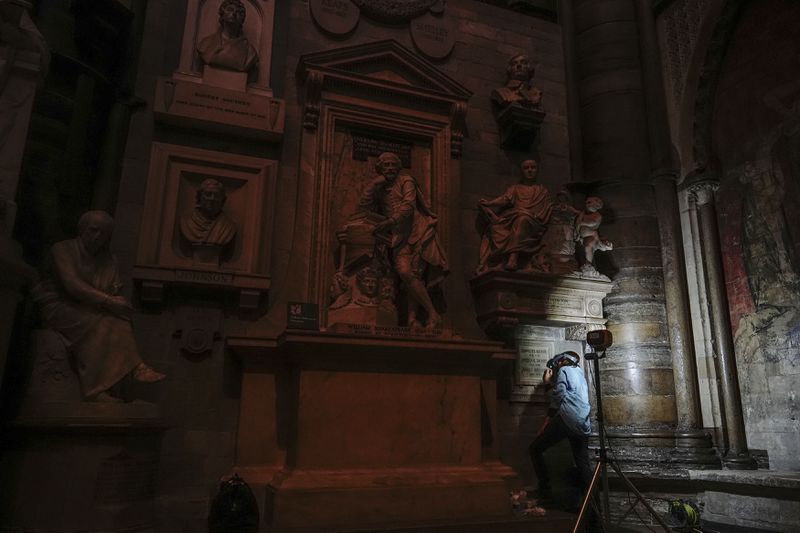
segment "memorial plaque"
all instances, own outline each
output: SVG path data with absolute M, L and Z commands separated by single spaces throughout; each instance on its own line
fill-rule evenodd
M 394 140 L 361 134 L 352 134 L 352 158 L 356 160 L 365 161 L 370 156 L 377 156 L 385 152 L 392 152 L 396 154 L 400 157 L 403 168 L 411 168 L 411 159 L 412 143 L 403 141 Z
M 517 385 L 537 385 L 541 383 L 541 377 L 547 362 L 554 354 L 555 346 L 554 342 L 529 341 L 518 343 L 517 378 Z
M 446 14 L 436 15 L 429 12 L 411 21 L 410 30 L 412 39 L 416 47 L 426 56 L 433 59 L 444 59 L 450 54 L 455 44 L 456 30 L 451 17 Z
M 161 121 L 187 127 L 204 127 L 215 131 L 239 133 L 248 136 L 269 139 L 277 139 L 282 136 L 284 124 L 284 112 L 282 102 L 270 97 L 186 81 L 170 79 L 163 79 L 158 83 L 154 107 L 156 117 Z
M 350 0 L 310 0 L 309 4 L 312 17 L 315 22 L 325 31 L 335 35 L 344 35 L 350 33 L 356 26 L 359 20 L 360 14 L 360 9 Z
M 289 302 L 287 305 L 287 328 L 292 329 L 297 329 L 319 331 L 319 306 L 315 304 L 295 302 Z

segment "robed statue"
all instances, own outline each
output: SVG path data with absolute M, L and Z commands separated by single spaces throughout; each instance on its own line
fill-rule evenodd
M 103 402 L 122 402 L 108 391 L 129 373 L 138 381 L 153 382 L 162 380 L 165 376 L 144 363 L 138 351 L 131 324 L 132 308 L 120 293 L 122 287 L 115 257 L 109 251 L 108 246 L 113 229 L 113 219 L 104 211 L 89 211 L 81 217 L 78 224 L 79 237 L 53 244 L 41 280 L 33 289 L 34 301 L 39 305 L 45 326 L 57 332 L 74 358 L 83 396 L 89 400 Z
M 543 237 L 550 219 L 553 206 L 551 196 L 547 188 L 536 183 L 538 172 L 538 162 L 532 159 L 522 162 L 521 167 L 523 177 L 520 183 L 512 185 L 501 195 L 493 199 L 481 199 L 478 205 L 480 213 L 479 220 L 479 228 L 482 234 L 479 258 L 478 274 L 488 270 L 502 269 L 510 271 L 522 270 L 533 271 L 546 271 L 550 268 L 543 249 Z

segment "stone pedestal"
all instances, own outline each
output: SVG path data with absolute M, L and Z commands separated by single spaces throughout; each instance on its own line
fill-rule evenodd
M 525 150 L 529 149 L 538 135 L 539 130 L 546 114 L 540 109 L 525 107 L 518 105 L 510 105 L 497 113 L 497 119 L 501 143 L 504 147 L 508 148 Z
M 102 531 L 111 533 L 150 530 L 154 527 L 153 507 L 161 438 L 164 428 L 153 405 L 142 402 L 111 404 L 74 402 L 28 405 L 11 425 L 4 439 L 4 451 L 0 464 L 3 473 L 1 490 L 4 495 L 0 504 L 0 528 L 4 531 L 49 531 L 60 533 L 79 531 Z
M 396 338 L 324 332 L 314 333 L 288 331 L 278 339 L 228 338 L 228 346 L 244 363 L 241 413 L 238 441 L 237 465 L 244 467 L 248 483 L 266 485 L 265 519 L 275 531 L 304 527 L 316 530 L 332 527 L 358 527 L 452 519 L 499 518 L 510 514 L 508 489 L 517 482 L 514 471 L 498 462 L 495 412 L 497 362 L 514 357 L 498 344 L 450 339 Z

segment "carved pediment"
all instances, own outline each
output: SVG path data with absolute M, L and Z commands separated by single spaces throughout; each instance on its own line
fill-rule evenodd
M 381 86 L 388 89 L 403 90 L 412 90 L 436 93 L 441 97 L 454 100 L 466 100 L 473 94 L 457 82 L 443 73 L 420 55 L 393 40 L 382 41 L 307 54 L 301 57 L 298 67 L 298 76 L 304 81 L 310 72 L 318 72 L 325 76 Z
M 317 128 L 321 107 L 321 102 L 325 94 L 340 93 L 372 100 L 390 101 L 393 105 L 413 110 L 424 109 L 445 118 L 451 125 L 451 152 L 454 157 L 460 157 L 462 140 L 465 133 L 465 120 L 467 102 L 472 93 L 417 53 L 392 40 L 371 43 L 306 54 L 299 60 L 297 76 L 305 86 L 305 103 L 303 125 L 306 129 L 313 130 Z

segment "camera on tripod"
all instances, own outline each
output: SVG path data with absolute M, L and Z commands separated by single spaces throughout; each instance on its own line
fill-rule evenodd
M 596 351 L 604 351 L 612 345 L 613 339 L 611 332 L 605 328 L 601 330 L 596 330 L 588 332 L 586 336 L 586 342 Z

